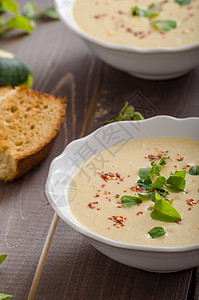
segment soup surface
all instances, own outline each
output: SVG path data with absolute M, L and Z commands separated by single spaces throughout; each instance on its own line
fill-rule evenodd
M 69 187 L 68 199 L 70 208 L 73 214 L 80 224 L 89 230 L 105 237 L 115 240 L 128 243 L 143 245 L 175 246 L 199 243 L 199 175 L 189 175 L 190 168 L 193 166 L 199 166 L 199 142 L 188 139 L 158 138 L 132 141 L 122 144 L 118 151 L 115 151 L 115 146 L 93 156 L 79 167 L 74 173 L 71 180 L 71 188 L 73 191 L 76 186 L 76 193 L 70 193 Z M 160 175 L 166 178 L 178 171 L 186 171 L 185 181 L 186 183 L 184 190 L 176 193 L 167 190 L 165 186 L 161 188 L 168 191 L 168 195 L 165 197 L 167 204 L 170 199 L 170 205 L 180 214 L 181 220 L 174 222 L 168 222 L 152 219 L 151 214 L 156 203 L 149 199 L 142 200 L 142 202 L 125 208 L 121 202 L 121 197 L 125 195 L 139 197 L 139 193 L 145 194 L 147 192 L 139 186 L 137 182 L 139 178 L 139 169 L 144 168 L 151 169 L 153 164 L 159 165 L 161 158 L 166 156 L 165 163 L 161 165 Z M 161 227 L 166 233 L 162 236 L 154 239 L 148 232 L 155 227 Z M 151 178 L 153 183 L 159 176 L 153 175 Z
M 146 48 L 176 47 L 188 45 L 199 42 L 199 0 L 194 0 L 188 5 L 181 5 L 173 0 L 158 1 L 154 2 L 150 0 L 110 0 L 106 1 L 100 0 L 76 0 L 74 6 L 73 12 L 75 21 L 80 28 L 87 33 L 97 38 L 111 43 L 137 47 Z M 157 20 L 164 21 L 170 20 L 176 22 L 176 27 L 167 32 L 161 30 L 166 29 L 164 28 L 157 29 L 152 23 Z M 151 17 L 145 15 L 149 12 L 150 5 L 155 3 L 158 7 L 159 13 L 151 16 Z M 132 8 L 136 9 L 134 13 L 140 14 L 145 16 L 132 16 Z

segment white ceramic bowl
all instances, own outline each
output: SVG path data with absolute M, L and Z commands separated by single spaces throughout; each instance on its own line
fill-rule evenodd
M 155 79 L 159 80 L 178 77 L 188 72 L 196 67 L 199 63 L 199 42 L 192 45 L 180 47 L 145 49 L 113 44 L 103 41 L 87 34 L 78 27 L 74 20 L 72 11 L 75 0 L 54 0 L 56 8 L 62 22 L 83 39 L 88 46 L 95 52 L 97 56 L 107 63 L 114 67 L 129 73 L 130 74 L 141 78 L 150 79 Z
M 70 179 L 73 172 L 84 160 L 80 154 L 81 150 L 86 146 L 89 149 L 97 149 L 97 153 L 116 144 L 130 140 L 151 137 L 169 136 L 188 137 L 199 140 L 199 118 L 194 118 L 178 119 L 167 116 L 158 116 L 152 118 L 140 121 L 127 121 L 109 124 L 100 128 L 86 137 L 74 141 L 67 146 L 61 155 L 54 159 L 51 164 L 45 188 L 47 197 L 51 205 L 63 221 L 85 236 L 88 241 L 97 249 L 109 257 L 124 264 L 145 270 L 156 272 L 173 272 L 194 267 L 199 265 L 199 243 L 193 245 L 174 247 L 158 247 L 129 244 L 115 241 L 93 233 L 81 226 L 73 216 L 70 210 L 67 195 Z M 87 155 L 86 159 L 93 155 L 92 151 L 87 151 Z M 109 134 L 109 139 L 105 138 Z

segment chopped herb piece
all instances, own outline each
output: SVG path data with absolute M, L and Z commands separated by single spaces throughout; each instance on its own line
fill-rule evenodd
M 161 237 L 165 235 L 166 234 L 166 230 L 165 232 L 164 228 L 160 227 L 155 227 L 148 232 L 148 233 L 151 237 L 152 239 Z
M 7 300 L 13 297 L 11 296 L 13 295 L 9 295 L 0 293 L 0 300 Z
M 138 186 L 143 189 L 145 190 L 149 190 L 152 183 L 151 179 L 149 177 L 145 179 L 139 179 L 137 182 Z
M 149 179 L 148 172 L 149 174 L 150 169 L 146 168 L 140 168 L 139 171 L 139 175 L 140 179 Z
M 138 16 L 151 18 L 159 15 L 161 11 L 161 7 L 158 3 L 154 3 L 152 4 L 147 8 L 149 9 L 140 9 L 140 8 L 136 6 L 132 7 L 132 16 Z
M 183 6 L 188 5 L 190 4 L 192 0 L 175 0 L 176 4 L 177 2 L 178 4 Z
M 27 2 L 24 6 L 24 16 L 30 20 L 34 20 L 37 19 L 38 11 L 34 2 Z
M 55 9 L 53 8 L 47 8 L 42 12 L 40 13 L 41 15 L 46 16 L 50 18 L 55 20 L 59 20 L 59 17 Z
M 153 163 L 152 167 L 148 173 L 149 178 L 150 177 L 154 175 L 159 176 L 160 176 L 160 172 L 162 167 L 159 165 L 155 163 Z
M 168 154 L 164 154 L 160 160 L 159 165 L 161 165 L 161 166 L 166 164 L 166 161 L 165 160 L 170 157 L 169 156 Z
M 159 176 L 155 181 L 150 187 L 150 189 L 154 189 L 164 187 L 162 186 L 166 185 L 167 182 L 165 177 L 163 176 Z
M 155 20 L 157 21 L 153 21 L 151 24 L 154 28 L 160 31 L 164 32 L 168 32 L 172 29 L 176 28 L 177 24 L 176 21 L 170 20 Z
M 132 16 L 137 16 L 148 17 L 147 12 L 147 10 L 143 10 L 138 7 L 139 6 L 135 6 L 131 8 L 132 10 Z
M 150 199 L 147 194 L 143 193 L 138 193 L 139 198 L 142 200 L 146 200 Z
M 28 32 L 28 33 L 33 31 L 34 27 L 33 23 L 25 17 L 20 15 L 18 15 L 14 17 L 9 19 L 6 24 L 8 28 L 13 29 L 17 29 L 22 30 L 26 32 Z
M 125 195 L 121 197 L 121 202 L 123 207 L 130 207 L 134 205 L 141 204 L 142 202 L 142 200 L 137 197 L 133 196 L 132 196 Z
M 155 196 L 155 192 L 148 192 L 147 194 L 151 201 L 156 202 L 157 201 Z
M 186 174 L 186 170 L 179 170 L 181 171 L 177 171 L 172 175 L 180 177 L 185 178 Z
M 177 210 L 167 201 L 162 199 L 156 202 L 154 206 L 154 209 L 151 214 L 151 218 L 155 220 L 163 221 L 168 222 L 172 222 L 181 221 L 181 217 Z
M 6 259 L 8 255 L 7 254 L 4 254 L 0 255 L 0 264 L 2 264 L 5 259 Z
M 137 121 L 138 120 L 144 120 L 144 118 L 140 112 L 134 112 L 133 119 L 133 120 Z
M 160 196 L 165 197 L 168 195 L 170 194 L 166 191 L 166 190 L 161 188 L 160 190 L 160 188 L 156 188 L 156 190 Z
M 194 176 L 199 175 L 199 166 L 192 166 L 189 170 L 189 174 Z
M 152 211 L 154 209 L 152 207 L 148 207 L 147 209 L 148 211 Z
M 104 124 L 107 124 L 120 121 L 132 120 L 140 120 L 144 119 L 142 115 L 138 112 L 134 112 L 135 110 L 133 106 L 131 104 L 130 106 L 127 100 L 125 103 L 125 104 L 120 111 L 118 115 L 118 116 L 111 120 L 106 121 Z
M 184 190 L 186 183 L 186 182 L 184 178 L 186 174 L 186 171 L 184 170 L 182 171 L 177 171 L 167 179 L 167 186 L 166 184 L 167 189 L 173 192 L 177 193 Z

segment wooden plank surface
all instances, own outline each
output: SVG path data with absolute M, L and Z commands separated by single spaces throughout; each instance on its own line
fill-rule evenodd
M 46 160 L 23 178 L 14 183 L 8 184 L 0 183 L 0 253 L 8 253 L 8 258 L 2 265 L 0 271 L 0 292 L 13 294 L 15 299 L 23 300 L 27 298 L 54 212 L 45 197 L 44 186 L 48 171 L 49 165 L 53 158 L 60 153 L 68 142 L 80 136 L 94 91 L 100 75 L 100 69 L 103 69 L 102 84 L 96 99 L 96 106 L 88 130 L 90 132 L 102 125 L 104 121 L 113 117 L 127 100 L 146 117 L 162 114 L 166 114 L 179 117 L 199 116 L 199 104 L 198 100 L 199 90 L 199 68 L 187 75 L 180 78 L 161 82 L 141 80 L 107 66 L 94 56 L 81 40 L 68 30 L 59 22 L 39 22 L 36 31 L 28 36 L 21 36 L 11 35 L 0 40 L 0 48 L 12 51 L 27 62 L 35 77 L 34 89 L 41 91 L 66 96 L 68 100 L 67 115 L 63 126 L 55 145 Z M 158 274 L 146 272 L 122 265 L 104 256 L 87 243 L 83 237 L 60 220 L 58 224 L 36 293 L 35 298 L 39 300 L 64 299 L 137 299 L 150 300 L 154 299 L 175 300 L 198 299 L 199 283 L 194 269 L 171 274 Z M 37 0 L 37 7 L 42 8 L 52 5 L 51 1 L 41 2 Z M 20 1 L 21 5 L 26 1 Z

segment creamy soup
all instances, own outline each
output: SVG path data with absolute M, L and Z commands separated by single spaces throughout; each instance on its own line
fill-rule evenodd
M 82 30 L 91 35 L 102 40 L 112 43 L 144 48 L 173 47 L 188 45 L 199 42 L 199 0 L 194 0 L 188 5 L 180 5 L 173 0 L 152 1 L 150 0 L 110 0 L 106 1 L 100 0 L 76 0 L 74 6 L 74 17 L 77 24 Z M 157 20 L 164 21 L 170 20 L 176 22 L 176 27 L 167 32 L 153 28 L 152 23 Z M 137 7 L 136 11 L 141 13 L 142 15 L 148 13 L 150 5 L 154 3 L 158 4 L 161 10 L 159 14 L 154 17 L 132 16 L 132 8 Z
M 193 166 L 199 166 L 199 142 L 187 139 L 158 138 L 133 141 L 122 144 L 119 151 L 115 151 L 115 146 L 111 148 L 93 156 L 74 172 L 71 182 L 72 190 L 76 185 L 76 195 L 68 193 L 69 206 L 73 214 L 80 224 L 89 230 L 100 235 L 115 240 L 128 243 L 144 245 L 173 246 L 192 244 L 199 242 L 199 175 L 189 175 L 190 168 Z M 160 175 L 168 179 L 173 174 L 177 171 L 185 170 L 186 175 L 184 179 L 186 183 L 185 188 L 181 191 L 177 193 L 171 192 L 164 198 L 179 214 L 181 219 L 174 222 L 168 222 L 152 219 L 151 214 L 156 203 L 149 199 L 142 200 L 142 202 L 129 207 L 124 207 L 121 200 L 124 195 L 138 197 L 138 193 L 146 194 L 146 191 L 139 186 L 137 182 L 139 178 L 139 168 L 146 168 L 151 169 L 153 164 L 159 165 L 161 157 L 166 157 L 165 164 L 161 165 Z M 161 227 L 165 233 L 162 237 L 153 238 L 148 232 L 155 227 Z M 153 183 L 157 179 L 158 175 L 153 175 L 151 178 Z

